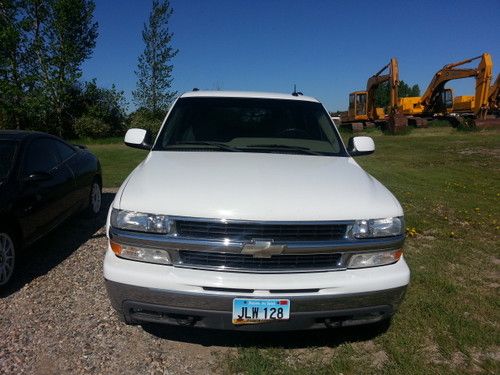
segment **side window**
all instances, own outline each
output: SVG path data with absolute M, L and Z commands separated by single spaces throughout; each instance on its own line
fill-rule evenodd
M 24 169 L 23 174 L 26 176 L 36 172 L 49 172 L 60 163 L 60 160 L 57 152 L 57 148 L 53 140 L 46 138 L 34 140 L 28 147 L 24 160 Z
M 354 94 L 350 94 L 349 97 L 349 109 L 354 109 L 354 96 L 355 96 Z
M 75 154 L 75 150 L 68 145 L 60 141 L 53 141 L 57 146 L 58 151 L 62 161 L 64 161 L 68 159 Z

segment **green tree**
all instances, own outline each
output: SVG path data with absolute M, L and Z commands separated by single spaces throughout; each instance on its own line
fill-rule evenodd
M 376 107 L 385 108 L 389 106 L 390 96 L 390 91 L 389 82 L 383 82 L 375 91 L 375 103 Z M 403 81 L 400 81 L 398 88 L 398 97 L 413 97 L 420 96 L 420 89 L 417 83 L 411 87 Z
M 122 135 L 126 128 L 126 123 L 127 117 L 126 113 L 127 103 L 125 99 L 123 91 L 118 91 L 114 85 L 110 89 L 102 88 L 97 86 L 96 79 L 84 84 L 83 89 L 80 89 L 79 95 L 75 100 L 72 106 L 74 114 L 79 117 L 75 123 L 75 132 L 77 136 L 95 138 L 101 137 Z
M 54 127 L 52 131 L 59 135 L 68 134 L 72 129 L 74 118 L 70 112 L 68 105 L 72 89 L 81 76 L 81 64 L 90 57 L 96 42 L 98 23 L 93 21 L 93 14 L 96 4 L 91 0 L 26 0 L 27 22 L 32 25 L 33 46 L 32 50 L 39 77 L 38 81 L 42 87 L 51 111 L 48 115 Z
M 161 126 L 163 120 L 163 116 L 158 113 L 156 114 L 144 108 L 140 108 L 130 114 L 128 118 L 128 124 L 129 128 L 139 128 L 149 130 L 153 135 L 157 134 Z
M 173 79 L 172 76 L 173 65 L 171 62 L 179 51 L 171 46 L 173 34 L 169 30 L 169 21 L 173 11 L 168 0 L 153 0 L 151 13 L 149 14 L 148 24 L 144 24 L 144 28 L 142 33 L 142 37 L 145 44 L 145 49 L 138 59 L 138 70 L 135 72 L 138 79 L 136 89 L 133 93 L 134 101 L 138 107 L 151 112 L 156 117 L 160 117 L 156 114 L 166 112 L 173 99 L 177 93 L 171 89 Z
M 385 82 L 379 85 L 379 86 L 375 91 L 375 106 L 378 107 L 384 108 L 388 106 L 389 104 L 390 93 L 389 86 L 388 82 Z
M 126 103 L 122 92 L 113 87 L 109 89 L 98 87 L 95 81 L 81 83 L 81 64 L 91 55 L 97 36 L 97 23 L 92 20 L 95 5 L 93 0 L 0 0 L 0 128 L 15 128 L 39 130 L 67 137 L 79 136 L 86 137 L 97 137 L 122 134 L 126 128 Z
M 25 76 L 26 41 L 23 35 L 22 20 L 22 16 L 20 13 L 20 2 L 16 0 L 2 0 L 0 3 L 0 128 L 12 127 L 13 128 L 24 128 L 23 111 Z
M 78 81 L 81 75 L 81 63 L 91 55 L 97 36 L 97 23 L 92 20 L 95 3 L 91 0 L 0 0 L 0 127 L 9 128 L 28 128 L 47 131 L 60 135 L 71 135 L 75 118 L 71 106 L 78 91 Z

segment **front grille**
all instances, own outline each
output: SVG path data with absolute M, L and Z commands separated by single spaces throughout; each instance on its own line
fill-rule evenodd
M 176 225 L 178 235 L 182 237 L 213 239 L 228 239 L 238 241 L 249 241 L 253 239 L 271 239 L 275 241 L 321 241 L 338 240 L 343 238 L 346 232 L 347 225 L 334 223 L 326 224 L 274 224 L 218 222 L 177 220 Z
M 181 250 L 179 253 L 179 265 L 203 268 L 224 268 L 238 270 L 263 271 L 284 270 L 288 271 L 333 269 L 342 268 L 341 261 L 341 254 L 337 253 L 325 254 L 313 254 L 305 255 L 301 254 L 293 255 L 274 255 L 269 258 L 256 258 L 251 255 L 243 254 L 221 253 Z

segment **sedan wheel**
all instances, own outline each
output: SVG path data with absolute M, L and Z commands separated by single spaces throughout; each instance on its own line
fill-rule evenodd
M 101 189 L 100 185 L 96 182 L 93 182 L 92 187 L 90 198 L 90 207 L 92 211 L 93 214 L 98 214 L 101 208 L 102 196 Z
M 11 278 L 14 271 L 15 261 L 15 248 L 14 243 L 10 236 L 6 233 L 0 231 L 0 286 L 7 284 Z

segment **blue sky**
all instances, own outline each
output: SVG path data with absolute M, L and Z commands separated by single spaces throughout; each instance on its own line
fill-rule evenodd
M 423 91 L 436 71 L 444 65 L 488 52 L 493 55 L 495 77 L 500 71 L 500 0 L 482 1 L 394 1 L 262 0 L 170 0 L 174 11 L 170 26 L 174 35 L 173 46 L 181 50 L 174 60 L 173 89 L 182 93 L 193 88 L 210 89 L 291 92 L 295 82 L 299 90 L 322 101 L 329 110 L 346 109 L 348 92 L 365 88 L 366 80 L 393 57 L 398 57 L 401 79 L 410 84 L 418 83 Z M 84 79 L 96 78 L 100 85 L 110 87 L 113 83 L 124 92 L 133 110 L 131 91 L 135 88 L 137 59 L 143 48 L 141 32 L 151 6 L 149 0 L 96 0 L 95 18 L 99 23 L 99 36 L 93 56 L 83 64 Z M 449 84 L 455 91 L 455 95 L 473 95 L 474 79 L 463 79 Z

